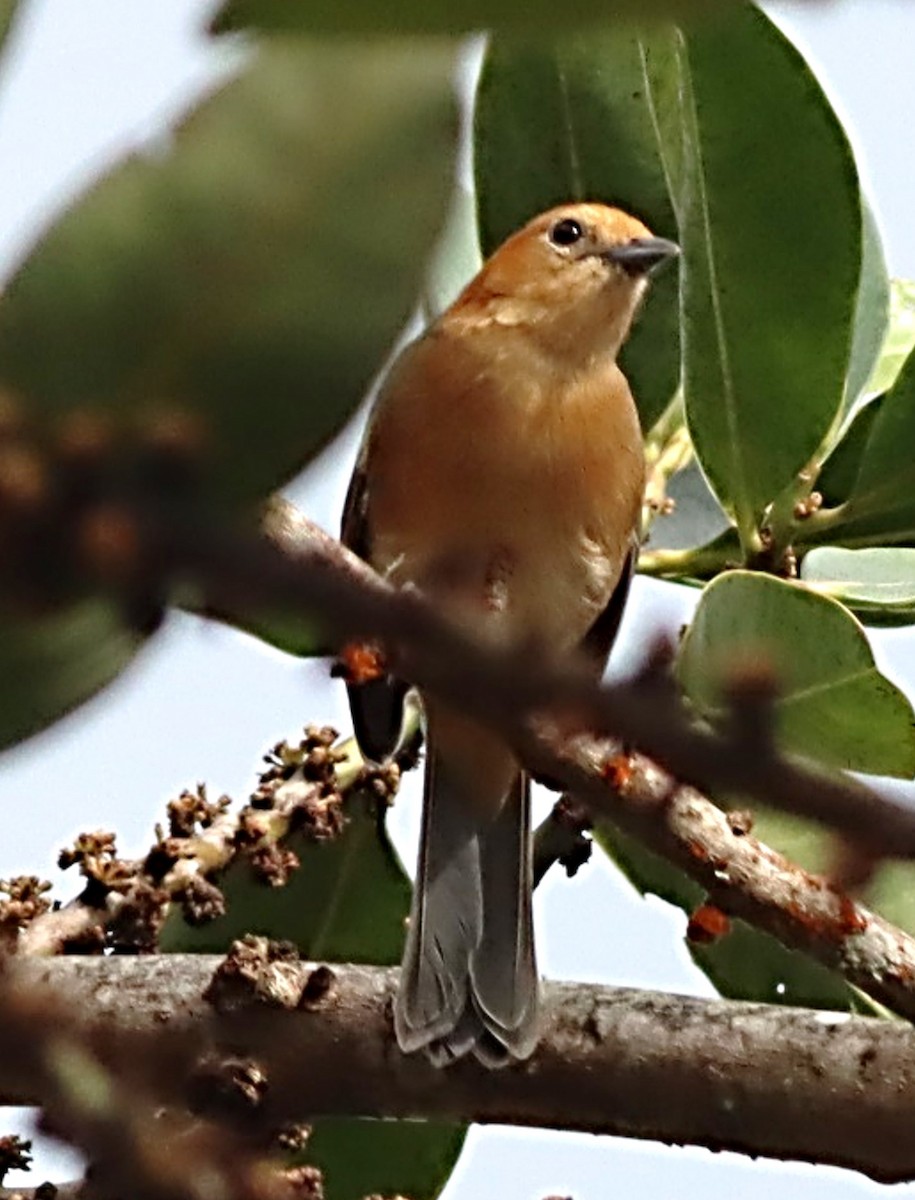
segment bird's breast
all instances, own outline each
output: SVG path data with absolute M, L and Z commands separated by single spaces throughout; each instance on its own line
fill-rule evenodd
M 626 381 L 613 363 L 576 378 L 557 378 L 530 369 L 533 364 L 453 362 L 446 355 L 425 364 L 420 357 L 400 381 L 396 372 L 376 414 L 371 432 L 368 511 L 373 564 L 394 582 L 414 584 L 460 624 L 499 640 L 544 641 L 559 650 L 576 646 L 606 604 L 619 577 L 639 518 L 644 472 L 641 433 Z

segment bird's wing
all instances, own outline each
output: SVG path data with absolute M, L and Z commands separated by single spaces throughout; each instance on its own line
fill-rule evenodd
M 381 678 L 360 682 L 347 682 L 347 689 L 355 734 L 362 754 L 375 762 L 383 762 L 397 750 L 402 728 L 404 699 L 409 686 L 386 674 Z M 370 528 L 368 518 L 367 460 L 369 449 L 369 434 L 364 439 L 350 482 L 344 505 L 341 527 L 341 542 L 368 563 L 372 562 Z
M 638 541 L 634 536 L 631 548 L 625 560 L 618 580 L 605 608 L 589 629 L 582 642 L 582 648 L 588 661 L 592 663 L 598 675 L 603 674 L 622 619 L 639 550 Z

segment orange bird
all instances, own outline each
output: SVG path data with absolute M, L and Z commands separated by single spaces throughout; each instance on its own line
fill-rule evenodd
M 580 656 L 601 673 L 618 627 L 637 550 L 645 468 L 638 416 L 626 379 L 615 362 L 655 266 L 679 252 L 675 243 L 653 236 L 638 219 L 600 203 L 561 205 L 535 218 L 500 247 L 447 311 L 397 358 L 378 396 L 348 493 L 341 538 L 394 585 L 414 585 L 451 621 L 479 639 L 538 647 L 553 655 Z M 507 744 L 471 718 L 425 695 L 427 751 L 421 843 L 415 890 L 394 1017 L 397 1040 L 405 1053 L 423 1048 L 440 1065 L 472 1051 L 489 1066 L 528 1056 L 536 1045 L 538 984 L 532 931 L 529 779 Z M 389 678 L 349 686 L 356 735 L 366 756 L 379 761 L 394 752 L 400 732 L 406 683 Z

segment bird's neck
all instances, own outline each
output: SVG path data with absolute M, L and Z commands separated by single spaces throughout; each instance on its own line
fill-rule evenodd
M 595 302 L 558 313 L 556 304 L 529 297 L 492 294 L 488 297 L 474 296 L 474 305 L 456 305 L 442 320 L 462 334 L 496 335 L 504 354 L 508 346 L 514 346 L 522 353 L 535 353 L 562 373 L 578 374 L 613 363 L 628 335 L 638 304 L 638 296 L 627 297 L 628 303 L 607 304 Z

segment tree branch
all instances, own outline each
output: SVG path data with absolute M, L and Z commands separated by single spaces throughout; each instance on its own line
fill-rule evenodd
M 244 627 L 246 613 L 286 611 L 319 623 L 330 646 L 355 638 L 380 638 L 394 667 L 406 678 L 487 721 L 530 753 L 529 716 L 541 710 L 572 715 L 579 727 L 598 735 L 611 735 L 639 749 L 677 778 L 709 794 L 735 794 L 821 822 L 878 857 L 915 858 L 915 812 L 850 776 L 822 768 L 797 756 L 774 753 L 765 737 L 749 741 L 744 727 L 718 731 L 696 722 L 672 683 L 656 668 L 621 683 L 600 686 L 565 663 L 552 661 L 547 649 L 486 647 L 447 624 L 415 591 L 393 589 L 370 568 L 286 502 L 277 501 L 267 515 L 267 538 L 257 539 L 222 529 L 194 529 L 191 522 L 159 531 L 161 555 L 193 577 L 205 594 L 202 610 Z
M 418 594 L 393 590 L 360 561 L 286 504 L 272 509 L 269 545 L 195 536 L 187 549 L 209 596 L 221 596 L 223 614 L 251 599 L 247 589 L 272 591 L 274 605 L 291 599 L 329 623 L 338 638 L 371 634 L 383 639 L 406 676 L 501 729 L 528 766 L 589 803 L 596 818 L 610 821 L 676 865 L 707 890 L 715 904 L 819 960 L 898 1013 L 915 1020 L 915 940 L 844 895 L 826 879 L 808 873 L 730 825 L 721 810 L 692 787 L 677 784 L 673 776 L 731 795 L 736 793 L 825 822 L 871 853 L 900 857 L 915 854 L 915 813 L 852 778 L 773 751 L 764 728 L 754 742 L 751 722 L 734 722 L 731 731 L 717 732 L 695 722 L 661 663 L 649 663 L 643 674 L 620 684 L 599 686 L 541 655 L 479 646 L 442 622 Z M 615 744 L 600 739 L 606 731 L 646 752 L 627 759 L 622 774 L 612 767 Z M 572 737 L 568 728 L 588 728 L 590 736 Z M 558 727 L 536 714 L 558 714 Z
M 725 812 L 691 787 L 680 785 L 643 754 L 607 761 L 607 743 L 586 736 L 552 743 L 557 767 L 561 764 L 563 781 L 596 814 L 679 868 L 704 889 L 713 905 L 776 937 L 782 944 L 811 956 L 895 1012 L 915 1022 L 915 938 L 864 907 L 822 877 L 806 871 L 749 834 L 741 821 L 733 821 Z M 551 743 L 544 738 L 536 752 L 544 759 Z
M 915 1146 L 910 1135 L 915 1115 L 915 1032 L 907 1024 L 781 1007 L 699 999 L 577 984 L 546 984 L 544 991 L 544 1037 L 531 1061 L 494 1073 L 468 1061 L 440 1072 L 419 1056 L 402 1056 L 393 1040 L 389 1010 L 397 973 L 388 969 L 342 966 L 321 977 L 326 987 L 304 1004 L 299 998 L 313 968 L 283 962 L 285 1004 L 268 988 L 244 1001 L 236 997 L 218 1018 L 202 998 L 219 960 L 211 956 L 18 960 L 14 989 L 67 997 L 68 1010 L 89 1013 L 109 1031 L 108 1037 L 171 1037 L 181 1027 L 195 1044 L 214 1031 L 238 1053 L 254 1056 L 269 1080 L 260 1109 L 250 1114 L 253 1126 L 274 1127 L 286 1119 L 335 1113 L 513 1123 L 636 1137 L 845 1166 L 887 1183 L 915 1178 Z M 44 1098 L 35 1078 L 16 1073 L 17 1056 L 0 1021 L 0 1104 L 40 1103 Z

